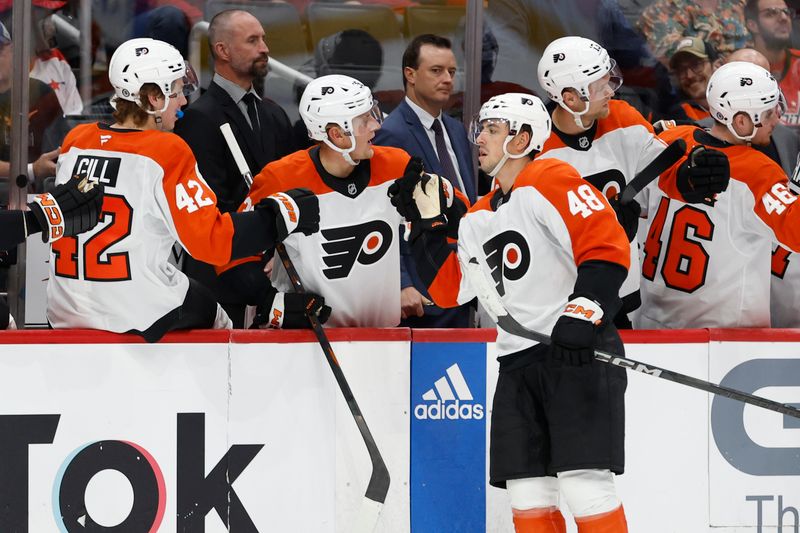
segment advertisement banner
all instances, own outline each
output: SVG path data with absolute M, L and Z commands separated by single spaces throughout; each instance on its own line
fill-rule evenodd
M 797 532 L 800 526 L 800 420 L 716 396 L 711 405 L 709 455 L 711 525 L 715 527 L 747 527 L 759 531 Z M 800 342 L 711 342 L 710 347 L 710 378 L 726 386 L 796 406 L 800 403 Z
M 411 466 L 411 528 L 416 533 L 434 533 L 464 531 L 480 531 L 485 528 L 486 388 L 486 344 L 477 343 L 415 342 L 412 346 L 411 373 L 411 452 L 413 459 Z

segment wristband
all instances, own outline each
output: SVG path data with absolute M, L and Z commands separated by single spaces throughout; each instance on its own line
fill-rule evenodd
M 43 229 L 42 237 L 44 242 L 53 242 L 61 238 L 64 234 L 65 230 L 64 219 L 60 208 L 52 194 L 45 193 L 34 196 L 33 201 L 39 205 L 45 217 L 48 227 Z
M 590 322 L 596 325 L 599 325 L 604 314 L 603 310 L 598 303 L 585 297 L 581 296 L 575 298 L 568 302 L 561 315 Z
M 275 329 L 281 329 L 283 324 L 285 307 L 284 302 L 284 293 L 280 292 L 275 294 L 271 308 L 269 312 L 269 322 L 267 323 L 267 327 Z

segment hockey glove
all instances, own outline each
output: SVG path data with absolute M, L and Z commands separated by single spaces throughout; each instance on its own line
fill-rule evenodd
M 331 315 L 331 307 L 324 304 L 324 297 L 313 293 L 291 293 L 273 292 L 263 304 L 257 306 L 255 318 L 251 327 L 255 328 L 300 329 L 311 327 L 308 317 L 308 313 L 314 313 L 321 323 L 325 323 Z
M 678 168 L 676 186 L 687 203 L 701 203 L 705 200 L 713 198 L 715 194 L 721 193 L 727 189 L 730 178 L 730 168 L 727 156 L 719 150 L 711 149 L 696 145 L 689 154 L 687 160 Z
M 603 310 L 597 302 L 585 296 L 573 294 L 552 330 L 550 352 L 552 358 L 565 364 L 577 366 L 591 364 L 594 359 L 594 350 L 596 330 L 603 316 Z
M 104 189 L 102 185 L 87 178 L 80 179 L 74 178 L 62 184 L 55 187 L 52 192 L 37 195 L 28 206 L 36 219 L 42 232 L 42 240 L 46 243 L 52 243 L 64 236 L 74 236 L 91 229 L 98 223 L 103 203 Z M 35 233 L 34 228 L 29 228 L 28 234 Z
M 410 222 L 418 220 L 421 218 L 419 211 L 413 198 L 413 194 L 415 187 L 419 184 L 423 170 L 423 163 L 420 157 L 412 157 L 409 161 L 404 171 L 404 175 L 394 181 L 387 191 L 393 205 L 401 216 Z
M 255 208 L 265 210 L 274 216 L 277 230 L 276 241 L 281 242 L 291 233 L 301 232 L 307 236 L 319 231 L 320 220 L 319 203 L 317 196 L 308 189 L 298 188 L 273 194 L 261 200 Z
M 629 242 L 633 241 L 637 234 L 639 218 L 641 213 L 641 206 L 635 199 L 625 204 L 621 203 L 618 195 L 608 200 L 616 215 L 618 221 L 624 230 Z

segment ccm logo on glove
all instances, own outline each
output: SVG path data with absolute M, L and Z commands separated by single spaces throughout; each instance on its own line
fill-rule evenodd
M 593 323 L 598 326 L 603 316 L 603 310 L 597 303 L 585 297 L 578 297 L 569 302 L 566 306 L 562 314 L 564 316 L 585 320 Z

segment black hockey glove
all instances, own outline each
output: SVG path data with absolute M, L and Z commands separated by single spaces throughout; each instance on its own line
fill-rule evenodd
M 277 231 L 276 240 L 281 243 L 290 233 L 301 232 L 306 235 L 310 235 L 318 231 L 320 222 L 319 203 L 317 196 L 308 189 L 298 188 L 273 194 L 263 199 L 257 204 L 256 209 L 263 209 L 272 213 L 275 218 Z
M 721 193 L 727 189 L 730 178 L 730 166 L 727 156 L 718 150 L 697 146 L 690 151 L 686 161 L 678 168 L 676 186 L 687 203 L 701 203 L 705 200 L 713 198 L 715 194 Z
M 401 216 L 410 222 L 420 220 L 421 216 L 413 197 L 413 193 L 416 186 L 420 182 L 423 170 L 423 163 L 421 158 L 417 157 L 412 157 L 407 164 L 402 177 L 395 180 L 389 188 L 387 192 L 393 205 Z
M 39 228 L 28 228 L 28 235 L 41 230 L 43 243 L 52 242 L 66 236 L 74 236 L 91 229 L 98 223 L 103 203 L 104 189 L 102 185 L 87 178 L 80 179 L 74 178 L 62 184 L 55 187 L 52 192 L 37 195 L 28 206 L 38 222 Z
M 594 359 L 594 351 L 596 330 L 603 316 L 603 310 L 597 302 L 584 295 L 573 294 L 552 330 L 550 352 L 552 358 L 565 364 L 577 366 L 591 364 Z
M 325 323 L 331 315 L 331 307 L 324 304 L 324 297 L 313 293 L 289 293 L 273 292 L 262 304 L 257 306 L 256 315 L 253 321 L 252 328 L 299 329 L 311 327 L 308 317 L 308 313 L 314 313 L 321 323 Z
M 639 218 L 641 213 L 641 206 L 635 199 L 625 204 L 621 203 L 618 195 L 608 200 L 617 217 L 618 221 L 624 230 L 629 242 L 633 241 L 637 234 Z

